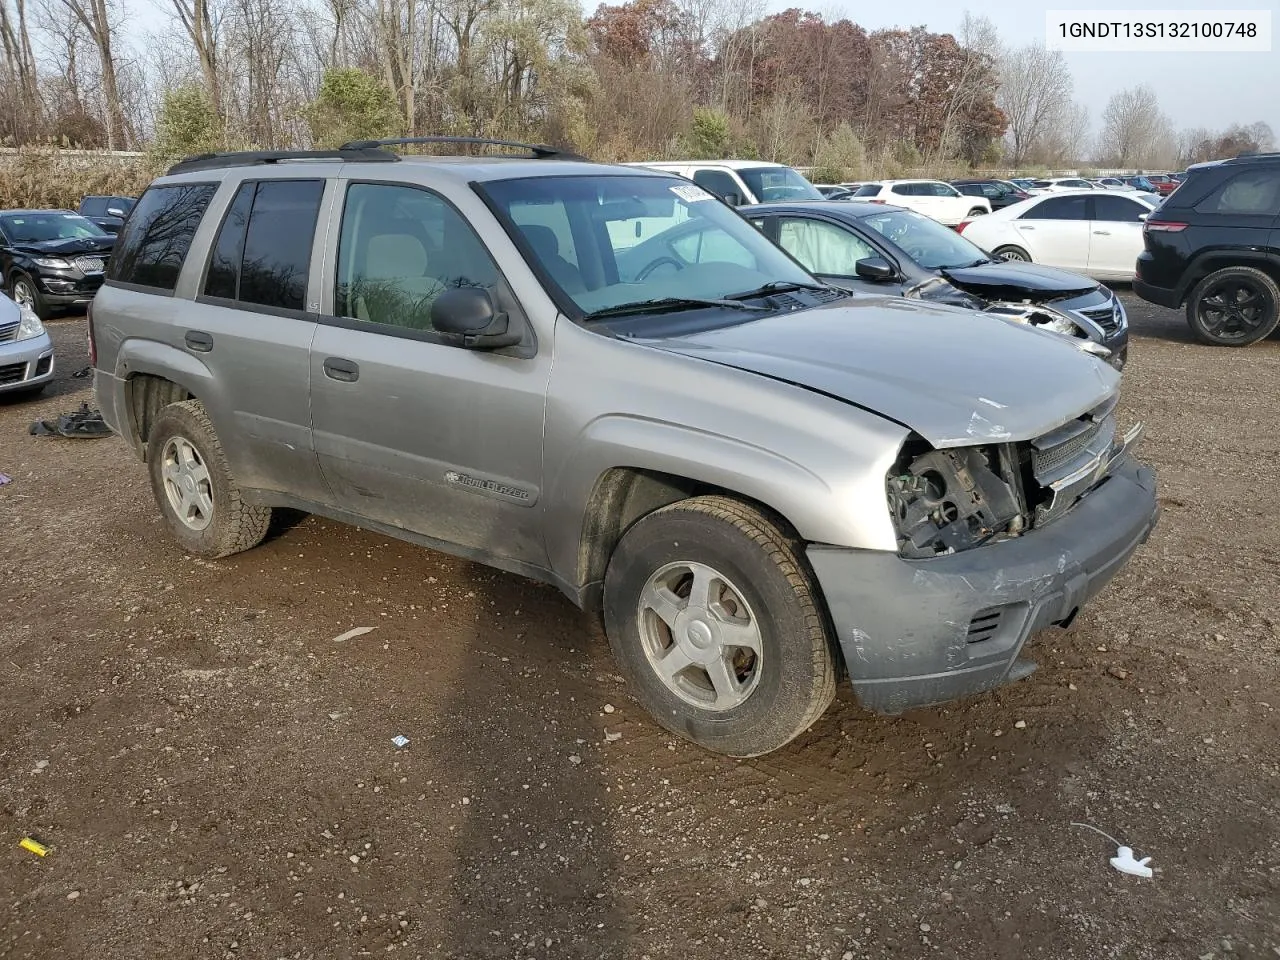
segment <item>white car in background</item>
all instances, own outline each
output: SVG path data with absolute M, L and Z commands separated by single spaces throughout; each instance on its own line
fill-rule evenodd
M 963 224 L 957 228 L 964 237 L 992 255 L 1006 260 L 1031 262 L 1078 272 L 1103 280 L 1131 281 L 1135 274 L 1135 261 L 1144 247 L 1143 226 L 1146 218 L 1160 202 L 1141 193 L 1124 193 L 1102 190 L 1078 190 L 1042 194 Z
M 913 210 L 947 226 L 955 226 L 965 220 L 991 213 L 990 199 L 964 195 L 952 185 L 936 180 L 883 180 L 862 184 L 855 193 L 854 200 L 891 204 Z
M 710 160 L 706 161 L 659 161 L 631 162 L 624 165 L 640 166 L 675 174 L 687 178 L 733 206 L 747 206 L 759 203 L 795 200 L 822 200 L 825 196 L 797 170 L 782 164 L 759 161 L 735 160 Z

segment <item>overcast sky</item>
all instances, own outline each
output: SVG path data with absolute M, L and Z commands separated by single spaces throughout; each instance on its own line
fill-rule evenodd
M 1089 108 L 1095 134 L 1101 126 L 1100 115 L 1112 92 L 1146 82 L 1157 91 L 1161 108 L 1179 130 L 1197 127 L 1220 129 L 1233 123 L 1247 124 L 1265 120 L 1280 137 L 1280 55 L 1273 35 L 1273 52 L 1240 54 L 1220 53 L 1187 54 L 1165 53 L 1065 53 L 1075 79 L 1075 98 Z M 968 0 L 968 12 L 990 18 L 1005 44 L 1045 43 L 1045 13 L 1050 10 L 1099 9 L 1168 9 L 1201 10 L 1218 8 L 1272 10 L 1273 34 L 1280 26 L 1280 1 L 1234 0 L 1164 0 L 1156 4 L 1139 0 L 1075 0 Z M 882 28 L 923 26 L 935 33 L 956 33 L 966 10 L 965 0 L 908 0 L 904 4 L 828 1 L 810 6 L 828 15 L 845 16 L 869 30 Z M 809 6 L 796 0 L 769 0 L 770 11 Z

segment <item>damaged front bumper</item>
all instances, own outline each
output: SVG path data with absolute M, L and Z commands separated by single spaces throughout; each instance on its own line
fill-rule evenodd
M 1109 581 L 1156 526 L 1159 512 L 1154 471 L 1126 455 L 1102 482 L 1055 522 L 1018 537 L 964 551 L 923 560 L 904 559 L 896 554 L 812 545 L 807 552 L 823 593 L 854 689 L 862 705 L 879 713 L 893 714 L 982 692 L 1028 675 L 1036 666 L 1017 658 L 1030 635 L 1051 625 L 1067 626 L 1081 607 Z

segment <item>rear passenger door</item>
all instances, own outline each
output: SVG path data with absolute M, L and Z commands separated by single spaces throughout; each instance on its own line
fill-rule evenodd
M 335 204 L 330 233 L 325 309 L 311 352 L 311 405 L 316 449 L 323 472 L 341 508 L 352 516 L 417 534 L 450 549 L 518 570 L 518 565 L 546 563 L 537 509 L 542 479 L 543 412 L 551 362 L 549 345 L 488 352 L 464 349 L 432 330 L 431 306 L 442 290 L 474 286 L 488 290 L 497 308 L 516 318 L 522 311 L 488 251 L 466 219 L 444 195 L 416 185 L 349 181 Z M 545 242 L 557 244 L 561 259 L 574 255 L 549 227 L 543 227 Z
M 317 225 L 328 183 L 321 178 L 246 180 L 226 185 L 231 188 L 203 267 L 194 307 L 183 315 L 182 347 L 210 368 L 225 397 L 230 430 L 217 424 L 240 484 L 288 494 L 302 500 L 323 502 L 328 499 L 312 446 L 309 409 L 310 346 L 316 330 L 316 305 L 307 303 L 314 255 L 318 263 Z

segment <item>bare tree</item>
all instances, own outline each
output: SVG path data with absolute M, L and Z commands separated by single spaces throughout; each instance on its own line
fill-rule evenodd
M 1099 159 L 1122 166 L 1146 165 L 1172 163 L 1171 155 L 1176 155 L 1177 147 L 1171 123 L 1160 111 L 1157 95 L 1151 86 L 1143 84 L 1113 94 L 1102 114 L 1103 128 L 1098 147 Z
M 17 95 L 9 98 L 10 104 L 5 112 L 3 133 L 17 142 L 27 140 L 38 127 L 41 119 L 41 100 L 39 94 L 36 62 L 29 33 L 25 0 L 14 0 L 12 11 L 8 0 L 0 0 L 0 52 L 3 56 L 0 72 L 7 88 Z
M 190 40 L 199 62 L 202 78 L 207 92 L 216 109 L 221 110 L 222 104 L 219 70 L 220 64 L 219 48 L 221 12 L 217 5 L 217 0 L 170 0 L 175 14 Z
M 1061 117 L 1070 105 L 1073 85 L 1069 69 L 1061 51 L 1046 50 L 1042 45 L 1031 44 L 1006 52 L 999 60 L 1000 86 L 996 102 L 1008 120 L 1009 161 L 1016 166 L 1025 162 L 1034 150 L 1036 144 L 1051 132 L 1055 120 Z
M 107 136 L 108 149 L 119 150 L 127 147 L 131 138 L 122 108 L 117 73 L 117 63 L 112 49 L 115 12 L 110 0 L 61 0 L 65 7 L 82 25 L 96 49 L 100 68 Z

